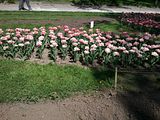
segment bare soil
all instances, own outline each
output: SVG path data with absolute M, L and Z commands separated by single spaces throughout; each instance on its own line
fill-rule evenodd
M 24 103 L 0 104 L 0 120 L 159 120 L 160 118 L 160 107 L 158 103 L 156 104 L 153 100 L 149 99 L 146 99 L 145 96 L 136 94 L 133 95 L 124 93 L 117 93 L 114 91 L 104 90 L 106 91 L 96 92 L 89 95 L 79 95 L 68 98 L 64 100 L 52 101 L 48 101 L 36 103 L 30 103 L 28 104 Z

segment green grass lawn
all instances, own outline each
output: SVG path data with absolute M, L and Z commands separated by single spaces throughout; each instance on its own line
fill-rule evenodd
M 118 18 L 116 17 L 120 14 L 104 13 L 94 13 L 68 12 L 33 12 L 20 11 L 16 12 L 0 11 L 0 28 L 4 29 L 11 28 L 15 28 L 19 27 L 24 28 L 29 28 L 45 26 L 46 27 L 52 26 L 56 26 L 58 24 L 59 20 L 62 21 L 66 21 L 66 26 L 67 24 L 68 23 L 73 23 L 70 21 L 74 21 L 86 19 L 90 19 L 98 17 L 107 18 L 105 17 L 114 18 Z M 121 29 L 123 29 L 125 31 L 131 30 L 125 26 L 120 25 L 120 23 L 119 22 L 115 20 L 116 21 L 105 23 L 99 23 L 95 24 L 95 29 L 98 28 L 102 29 L 104 31 L 110 31 L 117 32 Z M 89 27 L 85 24 L 80 27 L 84 27 L 87 29 L 89 29 Z
M 65 66 L 55 64 L 41 65 L 31 63 L 22 61 L 6 60 L 0 60 L 0 102 L 26 101 L 37 101 L 40 99 L 55 99 L 64 98 L 77 92 L 79 92 L 86 93 L 86 92 L 98 90 L 106 88 L 113 86 L 112 85 L 114 74 L 105 70 L 101 70 L 89 69 L 90 68 L 84 69 L 84 68 L 72 65 L 63 65 Z
M 89 13 L 71 12 L 32 12 L 20 11 L 16 12 L 0 11 L 0 22 L 5 22 L 5 24 L 0 24 L 0 28 L 6 29 L 7 28 L 14 28 L 18 27 L 29 28 L 38 27 L 42 26 L 42 24 L 41 22 L 46 20 L 46 22 L 43 22 L 43 25 L 47 27 L 52 25 L 53 27 L 55 22 L 58 20 L 65 20 L 69 19 L 74 20 L 72 19 L 76 20 L 86 18 L 91 18 L 95 17 L 104 16 L 105 18 L 105 14 L 103 13 Z M 52 24 L 47 21 L 51 21 L 54 23 Z M 35 23 L 32 23 L 32 21 L 36 21 L 36 25 Z M 27 22 L 30 21 L 29 23 Z

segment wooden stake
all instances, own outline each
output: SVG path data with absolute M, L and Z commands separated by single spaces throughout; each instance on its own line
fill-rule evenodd
M 116 66 L 115 71 L 115 83 L 114 87 L 116 90 L 117 86 L 117 75 L 118 71 Z

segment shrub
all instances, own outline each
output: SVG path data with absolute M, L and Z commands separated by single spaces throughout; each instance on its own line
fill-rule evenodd
M 2 3 L 6 0 L 0 0 L 0 3 Z
M 7 0 L 8 3 L 15 3 L 15 0 Z
M 15 0 L 0 0 L 0 3 L 4 3 L 6 1 L 8 3 L 15 3 Z
M 119 6 L 120 4 L 129 5 L 144 6 L 149 6 L 147 7 L 155 6 L 159 7 L 160 6 L 160 2 L 157 0 L 73 0 L 75 4 L 76 3 L 79 5 L 86 5 L 99 6 L 104 5 L 115 6 Z
M 119 5 L 117 1 L 118 0 L 80 0 L 76 2 L 76 4 L 81 5 L 89 5 L 96 6 L 109 5 L 114 5 L 118 6 Z

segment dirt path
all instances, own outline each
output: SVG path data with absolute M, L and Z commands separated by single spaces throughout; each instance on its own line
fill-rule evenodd
M 42 102 L 34 104 L 35 103 L 26 104 L 22 103 L 6 104 L 0 104 L 0 120 L 159 120 L 160 116 L 160 106 L 158 106 L 151 101 L 142 96 L 141 94 L 138 98 L 138 95 L 127 95 L 115 94 L 115 92 L 110 92 L 104 91 L 102 92 L 97 92 L 91 95 L 80 95 L 65 99 L 66 100 L 56 101 L 52 101 Z M 134 109 L 137 112 L 133 112 Z M 130 109 L 129 111 L 129 107 L 131 107 Z M 134 107 L 137 106 L 138 104 L 138 107 Z M 143 111 L 140 110 L 143 109 Z M 144 114 L 147 113 L 147 115 Z
M 62 101 L 54 101 L 44 102 L 33 104 L 25 104 L 21 103 L 9 104 L 1 104 L 0 107 L 0 120 L 120 120 L 124 119 L 123 120 L 127 119 L 127 115 L 125 111 L 121 105 L 116 101 L 116 97 L 114 96 L 110 97 L 109 93 L 103 94 L 105 93 L 96 93 L 93 95 L 86 96 L 82 95 L 76 96 L 75 97 L 66 99 Z

